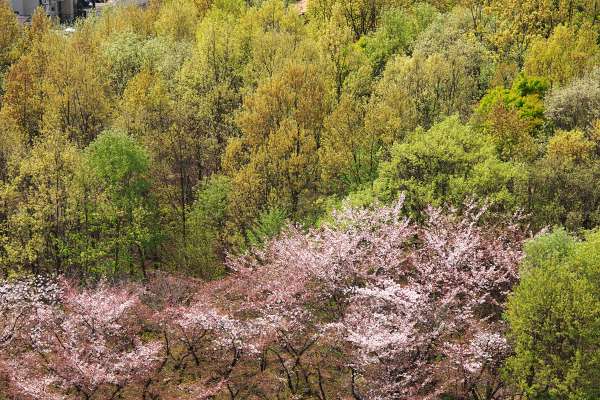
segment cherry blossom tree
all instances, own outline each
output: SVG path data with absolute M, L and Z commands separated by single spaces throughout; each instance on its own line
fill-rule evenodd
M 499 371 L 511 349 L 504 336 L 505 327 L 501 317 L 508 294 L 517 280 L 524 232 L 515 225 L 494 226 L 481 222 L 486 210 L 468 204 L 462 211 L 428 209 L 426 224 L 418 225 L 404 216 L 402 198 L 393 205 L 343 209 L 333 213 L 330 220 L 319 227 L 306 230 L 292 225 L 262 247 L 228 259 L 229 277 L 208 283 L 159 273 L 142 287 L 132 284 L 81 289 L 66 281 L 37 290 L 35 284 L 16 283 L 0 285 L 3 342 L 13 344 L 0 357 L 0 370 L 7 376 L 11 393 L 18 399 L 95 399 L 128 398 L 128 393 L 141 393 L 144 399 L 280 398 L 430 399 L 444 397 L 495 400 L 505 398 L 509 391 L 503 386 Z
M 19 333 L 21 345 L 17 352 L 2 361 L 2 368 L 9 378 L 9 384 L 13 394 L 19 398 L 33 399 L 96 398 L 108 399 L 115 398 L 128 386 L 143 383 L 161 364 L 162 341 L 143 342 L 140 337 L 141 327 L 138 320 L 138 313 L 141 306 L 138 295 L 130 288 L 114 288 L 104 284 L 94 289 L 78 290 L 65 281 L 62 285 L 60 298 L 58 304 L 38 304 Z
M 505 328 L 500 318 L 507 295 L 518 278 L 517 269 L 523 232 L 514 225 L 483 228 L 479 221 L 486 210 L 468 204 L 461 215 L 452 210 L 448 213 L 429 208 L 427 225 L 419 226 L 402 217 L 403 198 L 389 207 L 350 208 L 334 213 L 332 223 L 305 233 L 296 228 L 290 228 L 263 249 L 230 261 L 229 267 L 236 271 L 237 290 L 245 297 L 244 306 L 269 322 L 274 338 L 270 348 L 289 357 L 289 362 L 280 357 L 284 379 L 294 382 L 294 374 L 284 365 L 302 366 L 301 376 L 305 377 L 303 389 L 323 398 L 327 397 L 321 379 L 310 381 L 310 376 L 319 376 L 319 366 L 311 363 L 311 354 L 338 346 L 343 347 L 349 357 L 344 361 L 350 372 L 350 390 L 355 398 L 433 398 L 445 394 L 476 398 L 495 399 L 503 387 L 498 373 L 502 362 L 510 350 L 502 334 Z
M 239 320 L 229 315 L 210 304 L 208 298 L 203 301 L 198 299 L 191 305 L 165 309 L 162 314 L 166 329 L 165 338 L 168 355 L 175 363 L 176 369 L 188 370 L 193 383 L 178 385 L 180 398 L 201 399 L 210 397 L 222 390 L 229 390 L 232 398 L 239 392 L 238 381 L 233 377 L 235 368 L 243 362 L 247 363 L 258 356 L 259 352 L 255 344 L 261 334 L 252 322 Z
M 262 357 L 265 363 L 270 363 L 285 385 L 280 390 L 291 395 L 308 395 L 323 399 L 328 398 L 327 392 L 345 386 L 340 380 L 339 373 L 331 373 L 345 368 L 344 360 L 332 349 L 328 330 L 324 328 L 327 322 L 339 320 L 347 305 L 347 290 L 360 283 L 382 265 L 392 268 L 400 267 L 404 259 L 396 257 L 415 231 L 407 219 L 401 217 L 402 200 L 393 206 L 374 210 L 348 208 L 334 214 L 332 223 L 320 228 L 304 232 L 297 227 L 290 227 L 260 250 L 256 249 L 247 255 L 229 260 L 228 267 L 235 272 L 226 289 L 230 297 L 243 299 L 234 311 L 239 314 L 255 315 L 254 323 L 260 325 L 264 336 Z
M 56 304 L 60 298 L 61 288 L 57 281 L 44 276 L 39 276 L 17 280 L 0 282 L 0 350 L 9 346 L 17 336 L 18 333 L 26 322 L 30 313 L 40 306 Z
M 438 210 L 428 209 L 428 222 L 424 227 L 416 228 L 417 236 L 403 269 L 390 269 L 385 266 L 366 280 L 364 284 L 350 289 L 350 306 L 340 322 L 332 325 L 351 346 L 353 367 L 355 372 L 353 392 L 356 398 L 398 398 L 425 399 L 451 395 L 459 398 L 494 399 L 501 395 L 502 384 L 499 378 L 499 368 L 510 350 L 502 334 L 505 329 L 500 317 L 509 291 L 518 279 L 517 266 L 521 258 L 520 244 L 524 235 L 513 225 L 500 230 L 480 227 L 478 223 L 483 211 L 470 207 L 462 217 L 453 214 L 444 215 Z

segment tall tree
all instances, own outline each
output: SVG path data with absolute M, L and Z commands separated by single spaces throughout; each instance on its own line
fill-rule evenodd
M 130 274 L 135 275 L 141 273 L 146 278 L 146 263 L 152 255 L 153 250 L 157 243 L 158 233 L 155 224 L 155 211 L 152 199 L 148 194 L 150 183 L 148 179 L 150 159 L 146 150 L 125 133 L 117 131 L 105 131 L 85 149 L 85 164 L 80 177 L 80 192 L 82 207 L 80 216 L 85 234 L 82 254 L 82 264 L 92 272 L 114 275 Z
M 18 48 L 19 42 L 22 37 L 22 30 L 13 11 L 11 6 L 8 1 L 4 0 L 0 2 L 0 106 L 4 83 L 4 78 L 8 68 L 18 57 Z
M 586 26 L 579 27 L 559 25 L 553 30 L 552 35 L 546 39 L 538 39 L 534 41 L 526 56 L 524 70 L 528 75 L 544 77 L 548 79 L 552 85 L 562 86 L 574 79 L 583 77 L 592 70 L 592 68 L 600 63 L 600 48 L 597 43 L 597 30 Z
M 73 144 L 69 142 L 65 135 L 59 132 L 49 132 L 32 148 L 30 153 L 21 160 L 15 174 L 4 187 L 2 203 L 4 209 L 1 213 L 7 216 L 2 230 L 6 233 L 3 249 L 5 256 L 2 262 L 4 269 L 22 269 L 37 272 L 41 271 L 71 273 L 71 235 L 77 228 L 75 213 L 75 205 L 72 198 L 72 190 L 75 174 L 79 164 L 79 153 Z
M 526 256 L 521 271 L 521 280 L 509 302 L 507 316 L 510 327 L 510 339 L 514 342 L 515 354 L 508 361 L 507 378 L 528 398 L 594 398 L 600 395 L 599 365 L 600 361 L 599 344 L 600 299 L 598 293 L 598 266 L 600 238 L 597 232 L 586 233 L 583 241 L 578 241 L 559 228 L 553 232 L 534 239 L 525 246 Z
M 426 131 L 419 129 L 409 135 L 405 142 L 395 144 L 392 148 L 390 161 L 381 164 L 378 177 L 374 184 L 374 191 L 377 196 L 388 201 L 394 198 L 401 192 L 406 192 L 409 197 L 406 205 L 408 210 L 417 214 L 427 204 L 441 205 L 447 203 L 460 206 L 473 194 L 492 203 L 497 210 L 511 214 L 521 205 L 522 188 L 526 177 L 525 170 L 521 165 L 499 161 L 494 146 L 485 135 L 476 133 L 468 126 L 461 124 L 457 117 L 450 117 Z
M 261 84 L 256 91 L 244 99 L 244 106 L 237 120 L 243 134 L 241 138 L 230 141 L 224 157 L 224 167 L 233 178 L 234 185 L 240 182 L 246 174 L 255 176 L 232 195 L 232 209 L 236 214 L 237 222 L 245 226 L 259 210 L 263 209 L 268 205 L 276 205 L 288 210 L 290 214 L 298 217 L 305 216 L 311 211 L 310 202 L 316 197 L 319 174 L 317 151 L 321 146 L 324 118 L 328 110 L 327 98 L 323 97 L 324 85 L 322 77 L 313 65 L 292 63 L 271 79 Z M 242 204 L 252 208 L 247 214 L 237 207 Z

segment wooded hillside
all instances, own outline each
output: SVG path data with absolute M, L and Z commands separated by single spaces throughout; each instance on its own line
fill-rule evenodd
M 68 31 L 38 10 L 28 25 L 19 24 L 8 3 L 0 3 L 0 399 L 474 399 L 600 399 L 600 107 L 600 4 L 596 1 L 471 0 L 416 2 L 400 0 L 311 0 L 302 4 L 278 0 L 155 0 L 146 7 L 104 7 L 101 15 L 80 19 Z

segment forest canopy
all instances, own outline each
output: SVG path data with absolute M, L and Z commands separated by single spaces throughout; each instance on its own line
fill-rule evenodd
M 0 3 L 0 399 L 314 399 L 576 400 L 600 398 L 600 307 L 598 285 L 600 251 L 600 7 L 596 1 L 433 0 L 420 2 L 393 0 L 150 0 L 145 6 L 109 5 L 66 26 L 38 9 L 27 24 L 20 23 L 6 0 Z

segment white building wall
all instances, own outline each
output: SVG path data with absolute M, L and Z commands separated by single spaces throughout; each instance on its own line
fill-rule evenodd
M 20 16 L 24 16 L 28 17 L 32 16 L 35 10 L 38 6 L 42 6 L 49 16 L 58 17 L 64 20 L 70 20 L 75 16 L 76 0 L 10 0 L 13 10 Z

